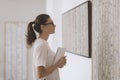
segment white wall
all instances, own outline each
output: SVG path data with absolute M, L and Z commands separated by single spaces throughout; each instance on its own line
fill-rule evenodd
M 33 21 L 38 14 L 46 12 L 46 0 L 0 0 L 0 80 L 4 80 L 4 67 L 5 69 L 4 64 L 5 63 L 4 56 L 5 54 L 4 49 L 5 45 L 4 47 L 4 40 L 5 42 L 4 37 L 5 36 L 4 33 L 5 23 L 9 21 L 15 21 L 20 22 L 18 21 L 23 22 L 28 22 Z M 31 62 L 30 65 L 31 67 Z
M 57 47 L 62 46 L 62 13 L 63 13 L 69 10 L 74 7 L 75 7 L 80 4 L 88 0 L 47 0 L 47 6 L 46 4 L 47 8 L 46 6 L 47 10 L 46 8 L 48 14 L 50 14 L 53 19 L 53 20 L 57 26 L 56 28 L 56 32 L 55 34 L 51 36 L 49 41 L 51 46 L 52 46 L 53 50 L 56 51 Z M 82 59 L 81 57 L 79 58 L 83 60 L 83 62 L 77 66 L 80 66 L 81 64 L 81 67 L 77 70 L 81 71 L 79 72 L 78 73 L 73 71 L 73 73 L 77 74 L 82 75 L 83 75 L 82 73 L 83 72 L 85 72 L 85 75 L 84 76 L 87 78 L 82 78 L 81 76 L 81 80 L 91 80 L 91 59 L 86 59 L 88 58 Z M 66 73 L 67 69 L 63 69 L 63 71 L 61 68 L 60 72 L 61 80 L 63 80 L 66 78 L 63 76 L 68 76 L 68 77 L 70 76 L 68 72 L 67 71 Z M 73 62 L 77 62 L 76 61 L 75 57 L 71 59 L 73 59 Z M 78 78 L 74 80 L 79 80 L 79 78 Z M 86 66 L 82 66 L 83 65 L 86 64 Z M 81 73 L 81 74 L 79 73 L 81 72 Z

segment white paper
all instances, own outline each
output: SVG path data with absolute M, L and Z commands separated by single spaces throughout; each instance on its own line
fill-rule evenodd
M 58 47 L 55 57 L 54 61 L 53 62 L 54 65 L 60 58 L 64 56 L 66 49 L 61 47 Z

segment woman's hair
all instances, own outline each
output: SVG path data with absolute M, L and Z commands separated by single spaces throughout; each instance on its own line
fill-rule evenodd
M 50 16 L 46 14 L 41 14 L 37 16 L 35 20 L 35 21 L 30 22 L 28 25 L 27 30 L 26 39 L 27 45 L 31 46 L 33 42 L 34 42 L 36 38 L 36 34 L 35 34 L 34 30 L 40 34 L 42 33 L 41 27 L 39 27 L 43 24 L 45 24 Z

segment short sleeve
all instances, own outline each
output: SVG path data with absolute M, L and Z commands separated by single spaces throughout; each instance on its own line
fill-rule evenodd
M 46 67 L 47 57 L 47 46 L 45 44 L 41 44 L 34 49 L 34 53 L 32 54 L 34 54 L 34 58 L 35 66 L 37 67 L 38 66 L 42 66 Z

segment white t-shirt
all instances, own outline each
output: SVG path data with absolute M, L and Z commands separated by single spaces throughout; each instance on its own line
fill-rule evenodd
M 47 68 L 48 67 L 52 65 L 54 57 L 55 57 L 55 53 L 51 50 L 47 42 L 47 41 L 44 40 L 40 38 L 36 40 L 33 47 L 33 80 L 60 80 L 59 75 L 58 69 L 57 69 L 48 75 L 40 79 L 38 79 L 38 77 L 36 75 L 36 70 L 38 66 L 43 66 Z

